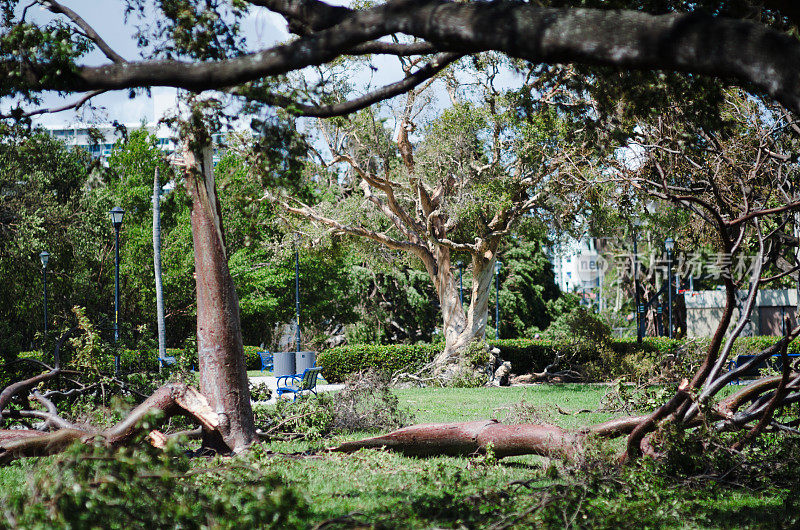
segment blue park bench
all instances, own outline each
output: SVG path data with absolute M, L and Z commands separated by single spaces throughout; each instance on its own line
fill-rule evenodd
M 316 386 L 318 377 L 322 369 L 320 366 L 306 369 L 302 374 L 287 375 L 279 377 L 277 381 L 277 393 L 279 398 L 284 394 L 293 394 L 293 400 L 305 392 L 309 392 L 316 395 Z
M 268 351 L 257 351 L 261 361 L 261 370 L 262 372 L 266 370 L 273 371 L 274 361 L 274 357 L 272 353 Z
M 784 367 L 781 354 L 774 354 L 758 363 L 739 375 L 743 377 L 747 377 L 758 376 L 760 371 L 768 367 L 780 370 Z M 735 369 L 741 367 L 757 356 L 757 354 L 742 354 L 729 361 L 729 369 Z M 790 364 L 800 357 L 800 354 L 787 354 Z M 738 383 L 738 379 L 735 381 Z

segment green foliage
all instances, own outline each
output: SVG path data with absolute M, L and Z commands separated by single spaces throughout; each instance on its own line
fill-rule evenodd
M 268 401 L 272 396 L 272 391 L 267 383 L 254 383 L 250 380 L 249 385 L 250 399 L 253 401 Z
M 350 272 L 353 283 L 353 290 L 360 294 L 357 307 L 358 321 L 346 328 L 348 342 L 353 344 L 366 343 L 388 344 L 430 342 L 434 337 L 433 333 L 440 318 L 438 307 L 434 302 L 436 295 L 429 277 L 425 271 L 410 267 L 401 267 L 394 261 L 394 270 L 383 265 L 369 263 L 369 267 L 360 264 L 352 267 Z
M 5 302 L 0 309 L 0 355 L 7 358 L 18 351 L 30 349 L 37 331 L 41 331 L 43 310 L 42 269 L 38 254 L 45 249 L 52 255 L 48 266 L 48 295 L 49 329 L 56 329 L 56 323 L 72 319 L 71 308 L 78 303 L 93 311 L 97 305 L 88 300 L 96 290 L 96 260 L 99 254 L 102 229 L 109 224 L 104 220 L 98 223 L 94 198 L 83 188 L 92 171 L 91 160 L 84 152 L 70 150 L 41 131 L 27 132 L 17 129 L 0 127 L 4 140 L 0 144 L 0 248 L 0 270 L 5 281 L 0 286 L 0 296 Z
M 368 371 L 352 375 L 347 379 L 345 389 L 336 394 L 334 403 L 334 414 L 332 431 L 336 433 L 366 432 L 387 431 L 399 429 L 413 423 L 413 414 L 401 407 L 398 398 L 390 389 L 387 373 L 375 370 Z
M 308 510 L 308 504 L 295 490 L 273 474 L 264 474 L 249 466 L 210 466 L 190 472 L 190 461 L 177 444 L 170 444 L 164 452 L 140 441 L 137 445 L 109 448 L 100 443 L 77 444 L 50 464 L 41 466 L 25 490 L 4 492 L 5 521 L 0 521 L 0 528 L 92 528 L 99 524 L 105 528 L 234 528 L 251 527 L 274 528 L 304 528 Z
M 374 369 L 363 373 L 353 374 L 347 379 L 345 388 L 335 395 L 325 393 L 303 397 L 294 401 L 280 399 L 275 406 L 259 405 L 255 407 L 256 421 L 262 431 L 276 437 L 280 437 L 286 433 L 290 436 L 300 435 L 306 439 L 313 440 L 333 434 L 364 432 L 390 431 L 409 425 L 413 419 L 413 415 L 408 411 L 400 407 L 398 397 L 390 390 L 386 375 Z
M 611 338 L 611 327 L 597 315 L 583 306 L 579 306 L 570 311 L 559 316 L 542 334 L 542 338 L 559 341 L 567 341 L 571 340 L 597 344 L 603 344 Z
M 556 284 L 552 265 L 543 251 L 541 242 L 537 240 L 529 241 L 517 238 L 510 238 L 500 254 L 503 264 L 500 271 L 500 331 L 502 337 L 511 338 L 532 336 L 535 331 L 548 328 L 552 320 L 562 313 L 564 302 L 557 303 L 561 294 Z
M 397 371 L 413 371 L 420 368 L 432 360 L 436 353 L 440 351 L 440 346 L 423 344 L 417 345 L 394 345 L 388 346 L 365 344 L 336 347 L 322 352 L 317 359 L 317 364 L 323 368 L 322 373 L 326 380 L 332 382 L 340 382 L 345 380 L 349 374 L 365 371 L 371 368 L 385 372 L 390 374 Z
M 85 309 L 77 306 L 72 309 L 78 321 L 79 335 L 69 339 L 71 344 L 76 349 L 71 362 L 76 370 L 92 372 L 98 373 L 101 367 L 100 363 L 107 351 L 107 346 L 102 340 L 99 334 L 87 316 Z

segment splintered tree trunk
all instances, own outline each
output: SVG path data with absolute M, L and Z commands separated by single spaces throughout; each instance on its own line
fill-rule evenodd
M 199 361 L 200 389 L 220 418 L 219 433 L 208 431 L 203 443 L 227 448 L 236 451 L 249 445 L 256 437 L 241 336 L 239 302 L 228 267 L 220 207 L 215 188 L 211 145 L 189 137 L 185 152 L 187 167 L 186 187 L 192 200 L 191 219 L 194 245 L 197 292 L 197 337 Z

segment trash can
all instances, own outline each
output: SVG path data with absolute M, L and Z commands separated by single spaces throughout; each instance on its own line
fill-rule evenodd
M 273 359 L 274 366 L 273 373 L 274 377 L 279 377 L 296 374 L 297 372 L 295 368 L 295 352 L 275 352 Z
M 304 370 L 314 367 L 315 363 L 315 352 L 311 351 L 300 351 L 295 353 L 295 367 L 298 374 L 303 373 Z

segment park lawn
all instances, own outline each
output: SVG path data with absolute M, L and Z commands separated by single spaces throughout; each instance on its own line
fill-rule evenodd
M 608 479 L 596 474 L 592 463 L 576 469 L 557 461 L 531 455 L 496 460 L 490 456 L 411 458 L 383 451 L 364 450 L 348 455 L 323 451 L 327 448 L 368 434 L 358 433 L 321 439 L 261 444 L 235 459 L 219 458 L 191 460 L 195 469 L 248 465 L 267 475 L 277 475 L 298 493 L 308 505 L 308 528 L 329 522 L 328 528 L 426 528 L 543 527 L 548 528 L 633 526 L 666 528 L 779 527 L 789 513 L 782 500 L 791 493 L 776 487 L 758 491 L 718 484 L 699 486 L 679 481 L 664 480 L 645 467 Z M 603 421 L 615 415 L 607 412 L 575 413 L 583 409 L 596 410 L 611 387 L 604 385 L 537 385 L 525 387 L 464 389 L 440 388 L 394 390 L 401 404 L 413 411 L 416 423 L 477 420 L 487 418 L 505 419 L 517 403 L 529 417 L 571 428 Z M 0 490 L 25 487 L 26 479 L 36 465 L 44 465 L 49 459 L 20 461 L 0 470 Z M 618 444 L 606 449 L 616 453 Z
M 360 436 L 348 435 L 310 442 L 275 442 L 262 447 L 275 454 L 253 454 L 251 462 L 267 473 L 276 473 L 304 493 L 310 504 L 312 525 L 338 519 L 342 527 L 412 528 L 449 527 L 481 528 L 493 525 L 560 527 L 575 525 L 574 515 L 579 518 L 579 527 L 627 526 L 638 520 L 642 525 L 668 528 L 761 527 L 765 521 L 781 521 L 786 515 L 782 498 L 784 490 L 753 491 L 717 486 L 693 489 L 676 482 L 658 488 L 645 472 L 635 479 L 642 482 L 641 494 L 633 490 L 615 497 L 614 480 L 586 485 L 585 478 L 557 461 L 531 455 L 496 460 L 488 456 L 411 458 L 388 452 L 366 449 L 350 455 L 318 451 Z M 435 388 L 394 390 L 401 404 L 412 410 L 417 423 L 477 420 L 487 418 L 507 419 L 515 404 L 524 403 L 523 409 L 535 418 L 571 429 L 620 416 L 606 412 L 576 413 L 585 409 L 596 411 L 610 386 L 572 384 L 477 389 Z M 537 508 L 551 489 L 568 498 L 563 508 L 553 508 L 540 518 Z M 613 453 L 620 451 L 623 438 L 604 446 Z M 593 502 L 569 497 L 575 490 Z

